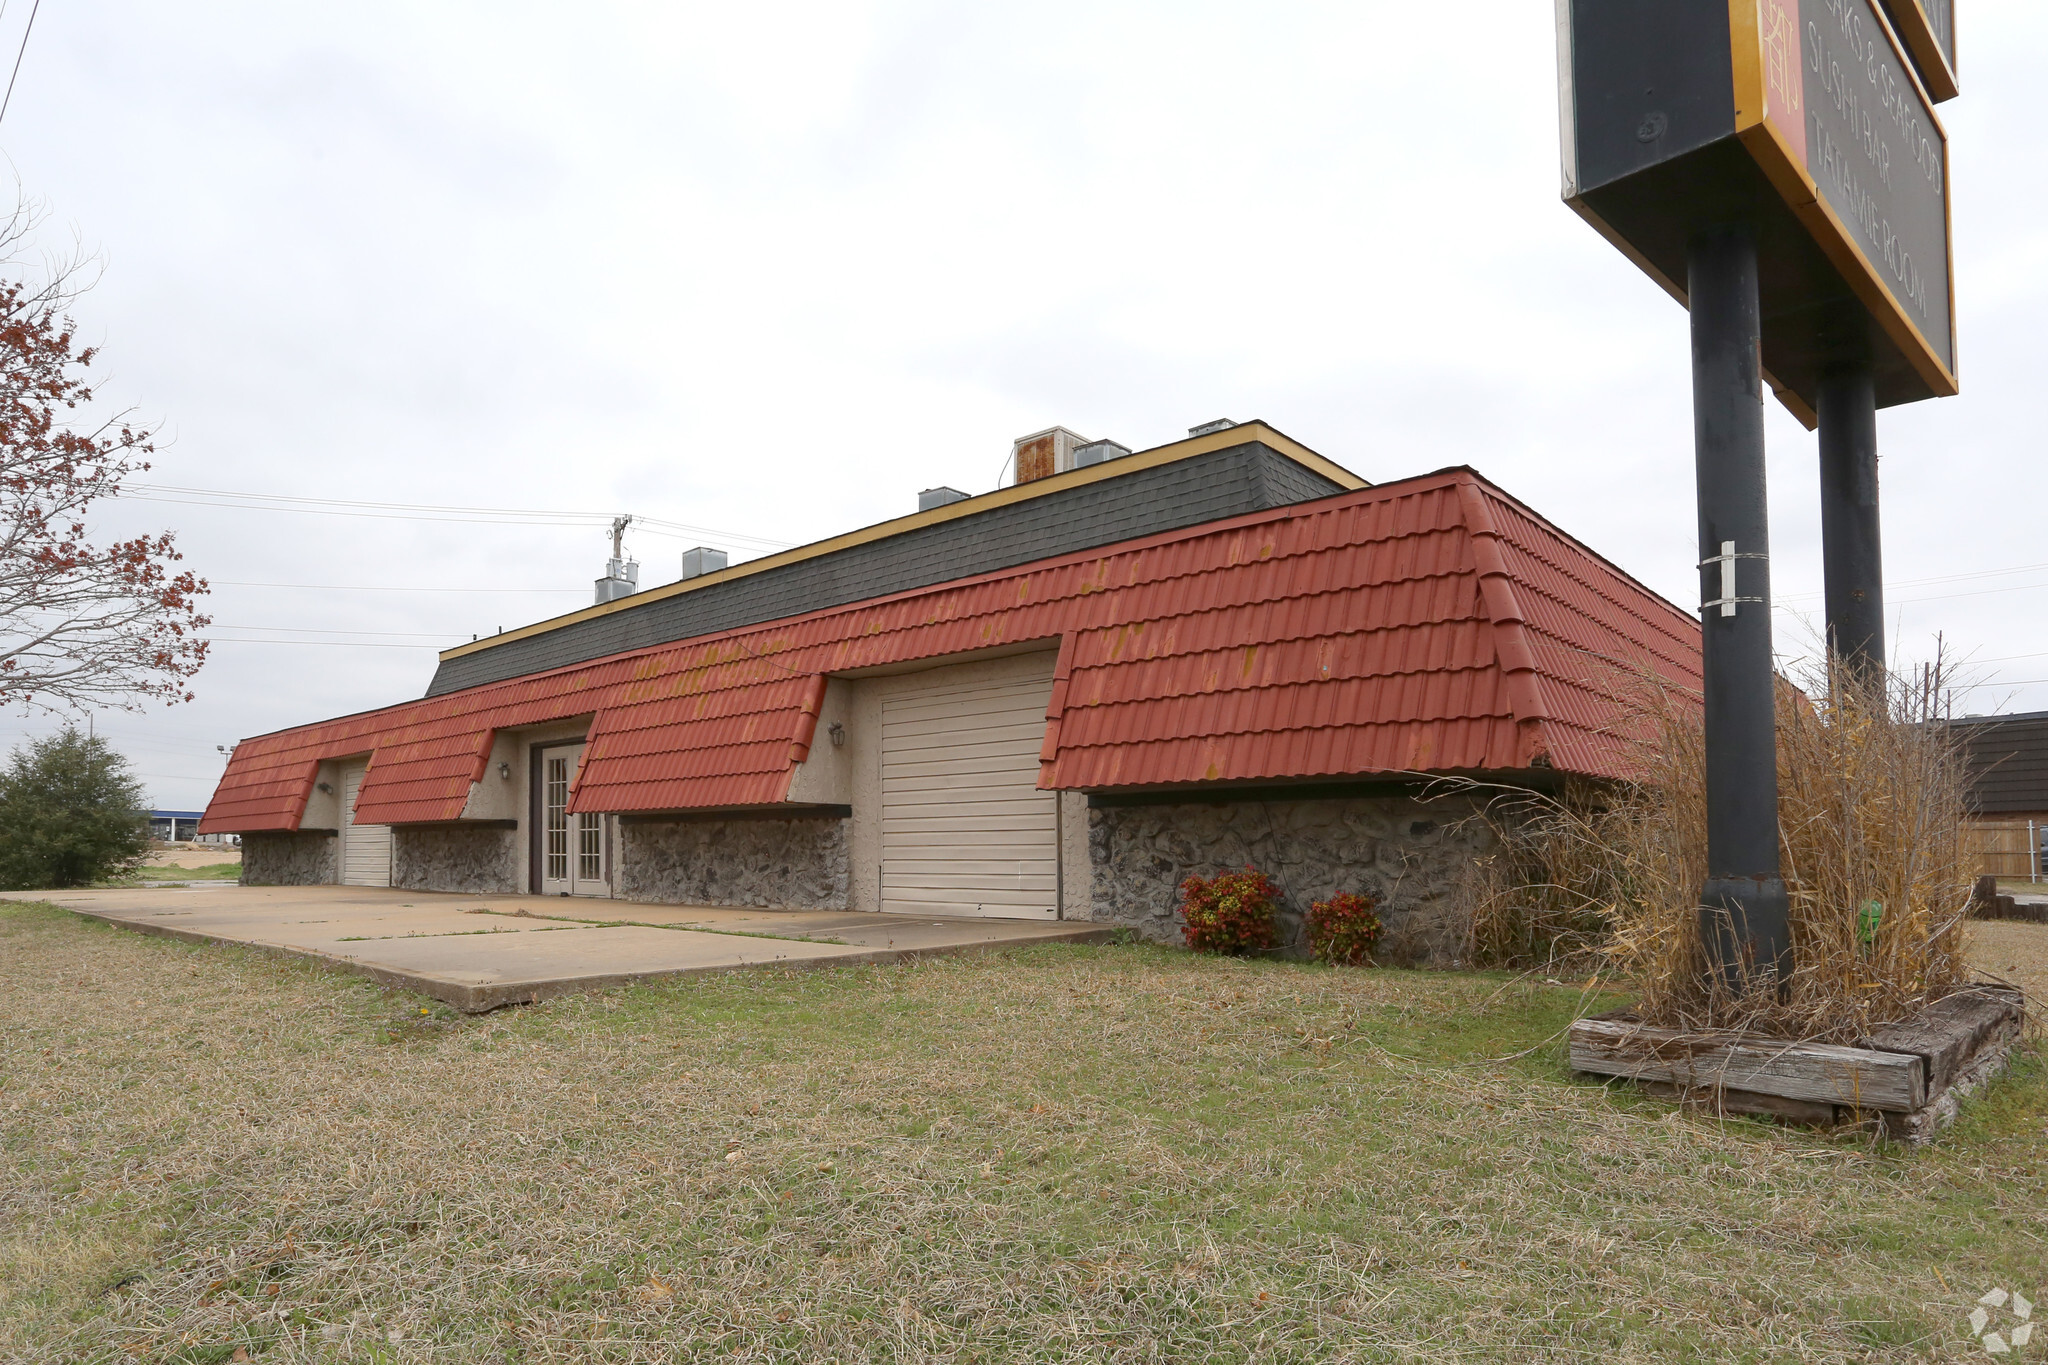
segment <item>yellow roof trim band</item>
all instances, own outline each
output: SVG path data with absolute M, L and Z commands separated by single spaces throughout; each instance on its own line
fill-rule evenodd
M 1246 423 L 1023 484 L 1011 486 L 756 559 L 676 583 L 664 585 L 441 651 L 438 658 L 443 662 L 678 595 L 1051 493 L 1078 487 L 1240 445 L 1253 439 L 1351 492 L 1371 486 L 1368 482 L 1259 420 Z

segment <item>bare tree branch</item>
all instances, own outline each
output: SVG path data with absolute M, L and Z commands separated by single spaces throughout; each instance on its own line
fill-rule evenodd
M 43 269 L 32 276 L 21 267 L 40 215 L 37 205 L 18 196 L 13 210 L 0 214 L 0 705 L 21 704 L 47 710 L 108 706 L 137 710 L 147 700 L 190 701 L 187 681 L 205 662 L 209 644 L 200 634 L 211 622 L 197 606 L 209 589 L 204 580 L 172 568 L 182 558 L 169 531 L 100 545 L 92 542 L 84 517 L 93 503 L 117 495 L 123 479 L 147 469 L 155 431 L 124 412 L 102 420 L 82 420 L 95 399 L 85 377 L 96 351 L 77 345 L 74 322 L 62 310 L 95 280 L 93 264 L 83 253 L 45 257 Z

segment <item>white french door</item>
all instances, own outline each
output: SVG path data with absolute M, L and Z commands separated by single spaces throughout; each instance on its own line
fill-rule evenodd
M 541 796 L 541 894 L 604 897 L 610 896 L 607 817 L 592 813 L 574 814 L 568 810 L 570 793 L 585 747 L 579 744 L 542 749 L 540 766 Z

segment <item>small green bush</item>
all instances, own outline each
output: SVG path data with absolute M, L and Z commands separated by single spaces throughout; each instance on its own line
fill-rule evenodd
M 1313 902 L 1308 923 L 1311 952 L 1316 960 L 1338 965 L 1363 966 L 1373 963 L 1373 950 L 1385 929 L 1376 912 L 1376 903 L 1371 897 L 1352 893 L 1342 893 L 1329 900 Z
M 1188 877 L 1180 886 L 1183 933 L 1188 946 L 1196 952 L 1244 956 L 1271 950 L 1275 942 L 1274 918 L 1279 892 L 1265 875 L 1247 866 L 1242 872 L 1226 872 L 1210 878 Z
M 147 801 L 127 762 L 102 739 L 70 727 L 16 749 L 0 774 L 0 889 L 73 888 L 125 873 L 141 863 L 148 846 L 149 812 Z

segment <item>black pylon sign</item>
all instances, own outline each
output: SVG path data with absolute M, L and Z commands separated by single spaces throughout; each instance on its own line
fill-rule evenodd
M 1959 93 L 1956 71 L 1956 38 L 1953 0 L 1883 0 L 1884 8 L 1914 64 L 1923 84 L 1936 103 L 1952 99 Z
M 1737 991 L 1781 987 L 1794 966 L 1779 848 L 1771 594 L 1763 413 L 1764 384 L 1809 427 L 1819 426 L 1829 646 L 1863 678 L 1881 677 L 1884 656 L 1875 415 L 1878 408 L 1957 392 L 1947 139 L 1932 104 L 1953 89 L 1953 0 L 1558 0 L 1564 199 L 1691 312 L 1707 800 L 1707 878 L 1700 895 L 1703 934 L 1717 975 Z
M 1822 376 L 1840 355 L 1860 348 L 1871 365 L 1879 407 L 1957 392 L 1947 137 L 1901 36 L 1873 0 L 1561 0 L 1559 44 L 1565 200 L 1679 301 L 1686 302 L 1686 242 L 1696 224 L 1743 218 L 1758 236 L 1764 370 L 1780 399 L 1810 428 L 1816 423 Z M 1890 7 L 1927 23 L 1926 5 L 1948 15 L 1948 0 L 1889 0 Z

